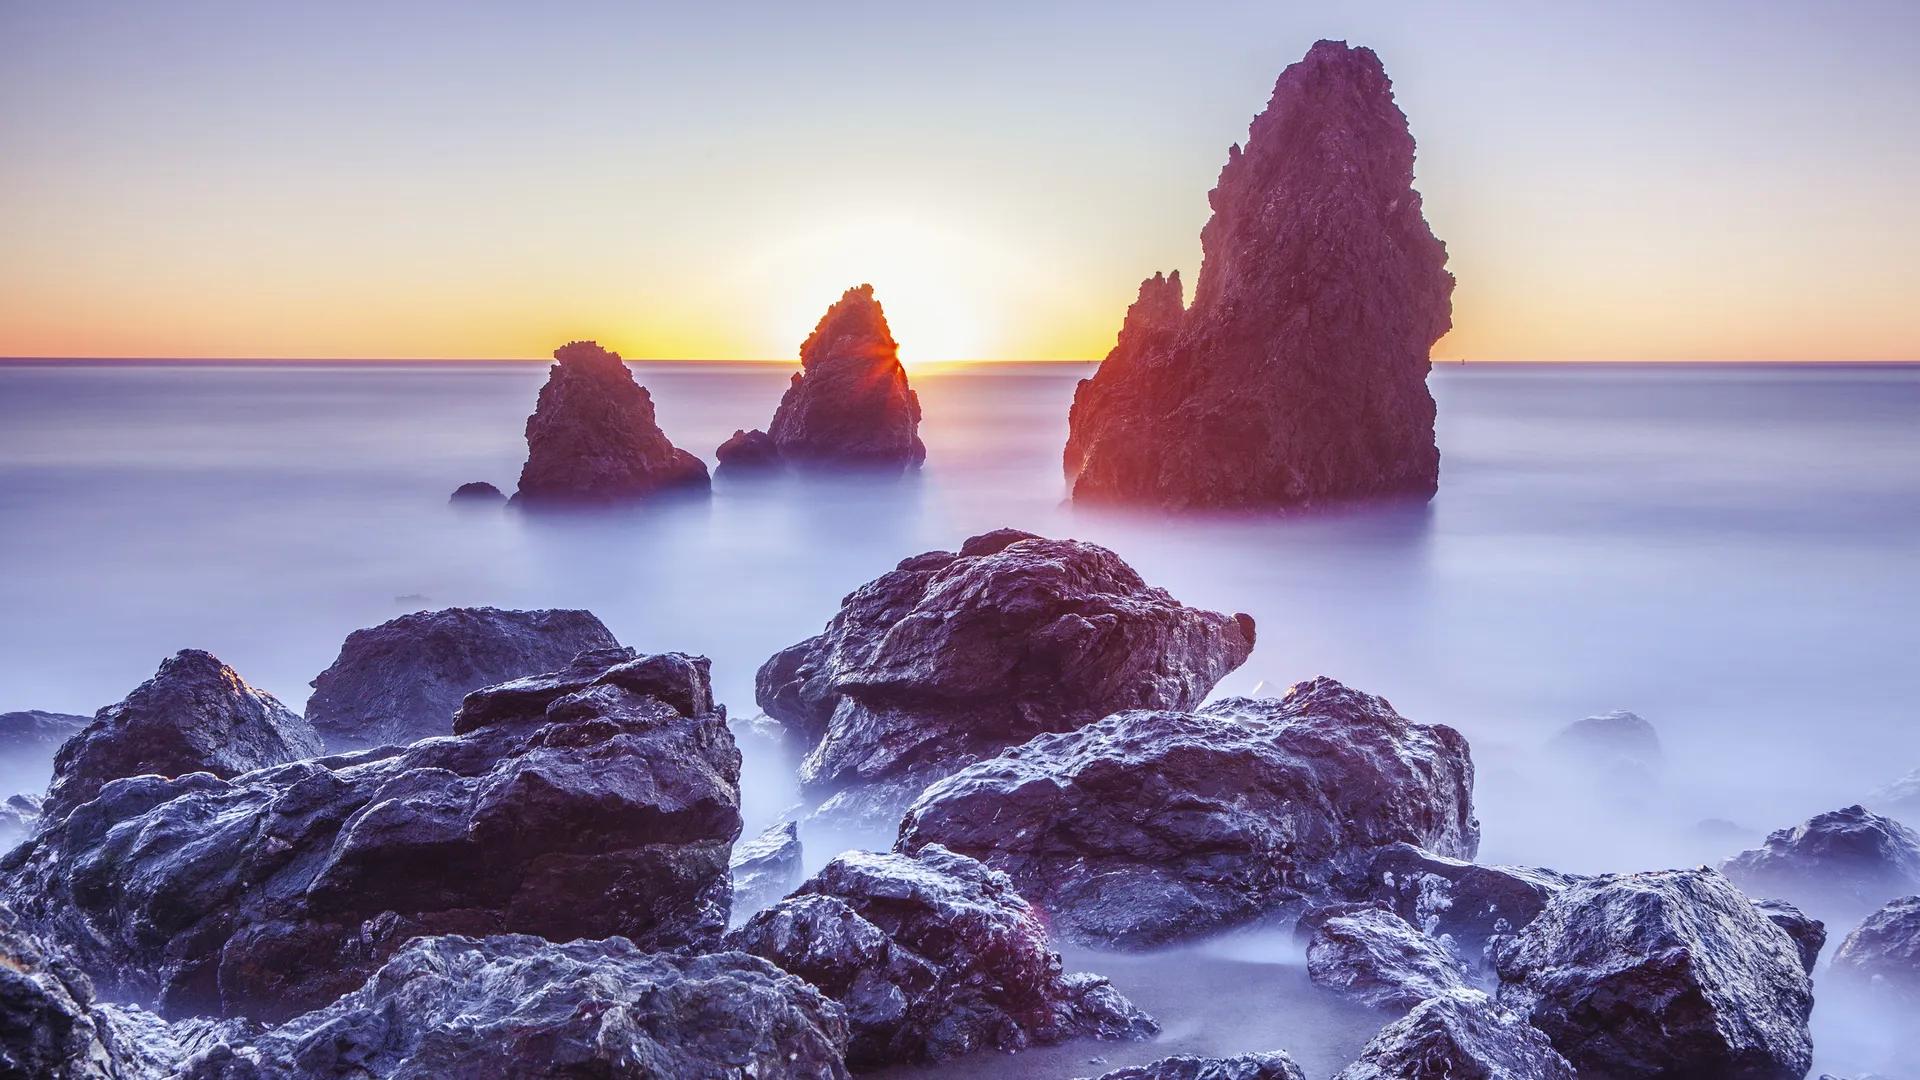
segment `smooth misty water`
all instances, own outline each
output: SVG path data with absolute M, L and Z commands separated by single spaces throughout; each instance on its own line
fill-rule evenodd
M 1845 804 L 1920 763 L 1916 604 L 1920 597 L 1920 369 L 1906 367 L 1470 366 L 1435 370 L 1444 476 L 1433 503 L 1290 518 L 1168 518 L 1079 511 L 1065 505 L 1057 461 L 1078 366 L 992 366 L 915 372 L 930 458 L 922 476 L 895 483 L 819 478 L 718 484 L 710 501 L 558 519 L 447 506 L 453 487 L 480 478 L 510 490 L 525 450 L 520 430 L 546 368 L 533 365 L 12 365 L 0 374 L 0 707 L 87 712 L 122 696 L 177 648 L 204 647 L 297 707 L 348 631 L 424 606 L 587 606 L 631 646 L 705 652 L 732 713 L 752 716 L 752 672 L 771 652 L 818 630 L 846 591 L 905 557 L 1002 524 L 1105 543 L 1185 602 L 1255 615 L 1260 646 L 1221 693 L 1267 692 L 1322 672 L 1387 697 L 1407 716 L 1459 726 L 1475 746 L 1486 861 L 1524 861 L 1586 872 L 1715 861 L 1769 829 Z M 763 426 L 787 379 L 784 367 L 640 364 L 670 436 L 704 456 L 736 427 Z M 1613 707 L 1636 710 L 1658 726 L 1669 756 L 1663 787 L 1628 797 L 1554 772 L 1535 752 L 1560 724 Z M 1264 1019 L 1189 1043 L 1239 1049 L 1328 1040 L 1331 1062 L 1366 1037 L 1297 1004 L 1282 987 Z M 749 741 L 748 814 L 757 825 L 792 802 L 782 765 Z M 1738 824 L 1730 836 L 1695 828 L 1708 816 Z

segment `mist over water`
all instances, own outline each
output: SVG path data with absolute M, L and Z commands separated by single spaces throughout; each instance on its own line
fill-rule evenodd
M 1003 525 L 1104 543 L 1183 602 L 1256 617 L 1259 647 L 1218 694 L 1271 693 L 1318 673 L 1388 697 L 1405 716 L 1461 728 L 1476 754 L 1483 859 L 1586 872 L 1714 863 L 1771 830 L 1846 804 L 1920 764 L 1920 623 L 1920 368 L 1887 366 L 1440 366 L 1433 375 L 1443 457 L 1440 495 L 1431 503 L 1278 517 L 1167 517 L 1078 510 L 1066 505 L 1058 461 L 1078 365 L 997 365 L 912 371 L 925 410 L 926 469 L 907 479 L 793 477 L 716 483 L 712 498 L 588 515 L 534 516 L 446 504 L 457 484 L 485 479 L 510 492 L 525 454 L 522 430 L 545 365 L 0 365 L 0 708 L 88 712 L 119 699 L 180 647 L 206 648 L 297 709 L 347 633 L 421 607 L 588 607 L 630 646 L 711 656 L 717 693 L 738 720 L 754 716 L 753 671 L 774 651 L 818 631 L 845 593 L 906 557 Z M 792 369 L 770 365 L 636 364 L 670 437 L 703 458 L 737 427 L 765 426 Z M 1640 713 L 1660 731 L 1664 771 L 1630 784 L 1541 752 L 1566 722 L 1619 707 Z M 789 771 L 760 740 L 743 739 L 750 832 L 794 802 Z M 1195 1043 L 1224 1050 L 1293 1047 L 1219 1044 L 1258 1035 L 1225 1031 Z M 811 865 L 835 853 L 829 838 L 808 836 Z M 1365 1028 L 1321 1055 L 1330 1062 L 1365 1041 Z

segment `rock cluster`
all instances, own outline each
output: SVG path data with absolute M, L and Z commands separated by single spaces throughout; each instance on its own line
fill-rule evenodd
M 673 445 L 657 423 L 652 398 L 617 354 L 588 341 L 575 341 L 554 351 L 555 362 L 525 428 L 529 451 L 513 501 L 523 504 L 587 504 L 629 501 L 672 490 L 707 490 L 710 481 L 705 463 Z
M 1375 1008 L 1405 1011 L 1429 998 L 1470 989 L 1458 959 L 1441 944 L 1414 929 L 1394 913 L 1378 908 L 1363 908 L 1324 920 L 1314 932 L 1307 951 L 1308 973 L 1313 983 Z
M 592 613 L 581 610 L 506 610 L 484 607 L 415 612 L 348 635 L 334 663 L 312 681 L 314 692 L 306 706 L 306 719 L 335 751 L 411 742 L 451 732 L 455 712 L 467 693 L 500 682 L 563 668 L 579 653 L 619 646 L 611 633 Z
M 310 726 L 271 695 L 248 685 L 235 671 L 205 651 L 184 650 L 163 662 L 155 675 L 120 702 L 101 709 L 92 722 L 62 746 L 54 758 L 54 777 L 42 812 L 55 820 L 96 796 L 112 780 L 149 774 L 175 778 L 202 772 L 221 778 L 320 754 L 321 741 Z
M 1190 709 L 1251 653 L 1253 619 L 1183 606 L 1163 590 L 1149 586 L 1115 553 L 1091 544 L 1005 529 L 967 539 L 958 553 L 938 551 L 912 557 L 850 594 L 822 633 L 777 653 L 758 670 L 755 696 L 765 712 L 811 746 L 801 767 L 801 781 L 816 797 L 845 793 L 832 810 L 892 823 L 927 783 L 1040 733 L 1067 731 L 1127 708 Z
M 1893 820 L 1856 805 L 1818 815 L 1796 826 L 1771 832 L 1761 847 L 1740 853 L 1723 864 L 1725 874 L 1749 894 L 1783 897 L 1824 916 L 1857 917 L 1892 898 L 1920 891 L 1920 834 Z
M 1354 497 L 1393 495 L 1432 496 L 1437 484 L 1439 456 L 1434 437 L 1435 406 L 1426 386 L 1430 347 L 1450 326 L 1452 277 L 1445 269 L 1446 251 L 1423 220 L 1420 195 L 1412 188 L 1414 143 L 1379 59 L 1369 50 L 1323 40 L 1281 74 L 1266 110 L 1253 120 L 1246 148 L 1233 147 L 1209 200 L 1214 214 L 1202 232 L 1203 261 L 1192 305 L 1182 312 L 1178 280 L 1153 278 L 1143 285 L 1112 354 L 1075 395 L 1065 462 L 1074 499 L 1172 507 L 1286 507 Z
M 796 823 L 784 822 L 769 828 L 753 840 L 735 844 L 729 864 L 732 883 L 732 919 L 737 922 L 786 896 L 801 883 L 803 875 L 803 851 Z
M 982 1049 L 1011 1050 L 1078 1037 L 1135 1038 L 1151 1035 L 1158 1027 L 1099 976 L 1064 973 L 1059 955 L 1050 948 L 1042 920 L 1006 878 L 974 860 L 932 846 L 912 855 L 852 852 L 836 858 L 791 896 L 758 914 L 728 938 L 728 945 L 765 958 L 817 987 L 844 1006 L 852 1030 L 846 1060 L 855 1069 L 942 1059 Z
M 1908 1008 L 1920 1008 L 1920 896 L 1908 896 L 1889 903 L 1866 919 L 1846 937 L 1835 954 L 1831 969 L 1836 980 L 1854 987 L 1867 989 L 1887 1002 Z
M 1335 1080 L 1576 1080 L 1575 1068 L 1557 1052 L 1545 1036 L 1524 1020 L 1494 1005 L 1484 994 L 1471 991 L 1433 997 L 1381 1030 L 1364 1048 L 1359 1059 L 1336 1075 Z
M 978 858 L 1010 875 L 1024 895 L 1048 912 L 1059 932 L 1086 943 L 1147 948 L 1238 924 L 1299 903 L 1331 897 L 1337 879 L 1361 874 L 1375 849 L 1404 841 L 1453 857 L 1472 857 L 1479 839 L 1471 804 L 1473 769 L 1466 741 L 1450 727 L 1414 723 L 1398 715 L 1386 701 L 1323 678 L 1293 686 L 1282 698 L 1222 700 L 1196 712 L 1138 710 L 1119 713 L 1070 733 L 1041 735 L 929 787 L 901 822 L 899 848 L 910 852 L 934 843 Z
M 1282 1051 L 1238 1055 L 1227 1058 L 1204 1058 L 1192 1056 L 1167 1057 L 1144 1065 L 1122 1068 L 1102 1074 L 1097 1080 L 1306 1080 L 1304 1072 Z

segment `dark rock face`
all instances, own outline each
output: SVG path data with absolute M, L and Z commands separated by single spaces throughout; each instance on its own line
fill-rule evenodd
M 902 822 L 899 848 L 910 851 L 935 843 L 979 858 L 1007 873 L 1061 933 L 1091 944 L 1149 947 L 1223 928 L 1306 901 L 1331 898 L 1335 878 L 1359 875 L 1377 848 L 1405 841 L 1452 856 L 1472 857 L 1480 831 L 1471 809 L 1473 766 L 1465 739 L 1450 727 L 1414 723 L 1399 716 L 1386 701 L 1323 678 L 1293 686 L 1283 698 L 1225 699 L 1196 712 L 1134 711 L 1115 714 L 1072 733 L 1043 735 L 945 779 L 923 793 Z
M 515 502 L 526 503 L 586 504 L 628 501 L 671 490 L 706 490 L 710 483 L 705 463 L 673 445 L 657 424 L 652 399 L 618 355 L 590 341 L 576 341 L 554 351 L 556 361 L 525 429 L 530 454 L 521 474 Z
M 776 654 L 759 669 L 755 694 L 763 710 L 813 746 L 801 766 L 801 780 L 816 795 L 863 788 L 878 817 L 891 823 L 928 782 L 1042 732 L 1071 730 L 1123 708 L 1195 708 L 1221 677 L 1243 663 L 1253 647 L 1253 619 L 1187 607 L 1145 581 L 1112 551 L 1090 544 L 1004 529 L 968 539 L 959 553 L 931 552 L 914 557 L 850 594 L 823 633 Z
M 1353 891 L 1354 898 L 1384 905 L 1421 932 L 1453 945 L 1467 960 L 1477 962 L 1490 938 L 1515 932 L 1532 921 L 1551 898 L 1577 878 L 1542 868 L 1488 866 L 1432 854 L 1410 844 L 1394 844 L 1375 853 L 1362 885 Z
M 926 450 L 917 433 L 922 411 L 897 356 L 897 346 L 870 284 L 848 289 L 826 312 L 800 349 L 801 372 L 795 373 L 767 431 L 781 458 L 790 463 L 904 467 L 921 463 Z
M 1807 1020 L 1814 1000 L 1798 945 L 1720 874 L 1703 869 L 1599 877 L 1568 886 L 1517 936 L 1496 942 L 1492 954 L 1501 979 L 1500 1003 L 1526 1016 L 1581 1073 L 1620 1078 L 1727 1078 L 1801 1080 L 1812 1062 Z
M 1867 989 L 1891 1003 L 1920 1008 L 1920 896 L 1909 896 L 1891 902 L 1867 918 L 1845 938 L 1836 953 L 1831 968 L 1835 980 L 1854 987 Z
M 321 742 L 310 726 L 271 695 L 249 686 L 236 672 L 205 651 L 184 650 L 162 663 L 157 673 L 119 703 L 103 708 L 89 725 L 60 748 L 54 760 L 54 778 L 43 810 L 48 818 L 59 818 L 93 797 L 111 780 L 148 774 L 177 777 L 202 771 L 224 779 L 255 769 L 319 755 Z
M 581 652 L 619 647 L 612 634 L 595 616 L 584 610 L 507 610 L 485 607 L 415 612 L 348 635 L 334 663 L 311 682 L 315 691 L 307 704 L 306 717 L 333 750 L 408 743 L 451 732 L 453 715 L 468 692 L 520 677 L 562 669 Z
M 503 502 L 506 498 L 499 489 L 490 483 L 484 482 L 468 482 L 455 489 L 449 500 L 458 503 L 483 504 Z
M 733 895 L 732 905 L 733 917 L 737 922 L 783 898 L 800 884 L 803 876 L 803 850 L 795 822 L 785 822 L 771 827 L 754 839 L 735 845 L 730 861 Z
M 1176 1056 L 1164 1058 L 1144 1065 L 1124 1068 L 1102 1074 L 1097 1080 L 1306 1080 L 1304 1072 L 1283 1051 L 1240 1055 L 1226 1058 L 1206 1058 L 1191 1056 Z
M 1253 121 L 1245 151 L 1234 146 L 1209 199 L 1214 213 L 1202 232 L 1203 262 L 1191 309 L 1180 312 L 1178 281 L 1155 278 L 1144 284 L 1112 354 L 1076 394 L 1065 461 L 1074 500 L 1127 502 L 1175 508 L 1293 506 L 1346 498 L 1391 495 L 1432 496 L 1438 475 L 1434 404 L 1426 386 L 1430 347 L 1450 326 L 1451 275 L 1445 270 L 1446 252 L 1422 218 L 1420 195 L 1412 188 L 1414 143 L 1380 62 L 1372 51 L 1323 40 L 1280 76 L 1267 109 Z
M 728 852 L 739 831 L 739 753 L 709 692 L 705 659 L 611 650 L 582 657 L 568 671 L 470 694 L 453 737 L 261 769 L 228 780 L 205 774 L 122 779 L 0 860 L 0 891 L 91 975 L 123 998 L 154 1001 L 167 1014 L 245 1015 L 272 1021 L 317 1008 L 356 986 L 411 937 L 444 933 L 534 933 L 554 940 L 622 935 L 650 949 L 712 942 L 725 927 Z
M 914 856 L 850 852 L 835 859 L 793 895 L 757 915 L 728 938 L 728 945 L 763 957 L 814 985 L 845 1006 L 852 1033 L 846 1060 L 854 1068 L 938 1060 L 986 1048 L 1011 1050 L 1078 1037 L 1137 1038 L 1151 1035 L 1158 1027 L 1099 976 L 1063 973 L 1060 956 L 1049 947 L 1044 924 L 1006 878 L 973 860 L 934 846 Z
M 362 986 L 331 1004 L 273 1028 L 246 1048 L 204 1054 L 181 1080 L 441 1080 L 448 1077 L 565 1078 L 757 1077 L 826 1080 L 847 1076 L 841 1057 L 847 1030 L 839 1009 L 810 986 L 756 958 L 733 952 L 694 956 L 644 953 L 622 938 L 557 944 L 522 934 L 477 939 L 454 936 L 418 938 L 394 955 Z
M 1360 1058 L 1338 1074 L 1333 1080 L 1577 1080 L 1573 1066 L 1555 1050 L 1544 1035 L 1521 1019 L 1497 1007 L 1481 993 L 1469 992 L 1432 998 L 1381 1030 L 1365 1047 Z
M 772 468 L 780 463 L 779 450 L 772 437 L 760 429 L 746 430 L 736 429 L 732 435 L 716 449 L 716 456 L 720 469 L 741 471 Z
M 1811 975 L 1827 939 L 1825 922 L 1810 917 L 1789 902 L 1775 899 L 1759 899 L 1752 902 L 1762 915 L 1786 932 L 1795 945 L 1805 971 Z
M 1724 863 L 1724 873 L 1751 894 L 1783 897 L 1824 916 L 1857 916 L 1894 897 L 1920 891 L 1920 835 L 1900 823 L 1855 805 L 1815 816 L 1804 823 L 1770 833 L 1762 847 L 1743 852 Z
M 1309 978 L 1316 984 L 1375 1008 L 1404 1011 L 1431 997 L 1470 989 L 1458 959 L 1440 944 L 1416 930 L 1398 916 L 1382 909 L 1362 909 L 1325 920 L 1314 933 L 1307 952 Z

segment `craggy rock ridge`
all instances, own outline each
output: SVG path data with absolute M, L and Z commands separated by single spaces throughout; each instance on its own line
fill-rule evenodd
M 1308 972 L 1313 983 L 1374 1008 L 1404 1011 L 1429 998 L 1469 990 L 1459 960 L 1440 944 L 1411 927 L 1397 915 L 1381 909 L 1360 909 L 1325 920 L 1314 933 L 1307 950 Z
M 1003 876 L 970 859 L 933 846 L 913 856 L 852 852 L 839 856 L 791 896 L 759 914 L 728 937 L 728 946 L 761 956 L 818 988 L 845 1006 L 852 1033 L 846 1060 L 856 1070 L 897 1063 L 935 1061 L 986 1048 L 1011 1050 L 1078 1037 L 1144 1038 L 1158 1027 L 1098 975 L 1065 974 L 1039 917 Z
M 732 952 L 693 956 L 644 953 L 623 938 L 557 944 L 532 936 L 506 935 L 479 939 L 451 936 L 415 938 L 361 986 L 325 1007 L 275 1027 L 241 1050 L 224 1047 L 203 1054 L 184 1071 L 180 1080 L 425 1080 L 455 1077 L 570 1078 L 601 1077 L 754 1077 L 837 1080 L 848 1075 L 841 1059 L 847 1031 L 840 1009 L 809 985 L 754 957 Z
M 848 289 L 825 313 L 800 349 L 801 372 L 796 372 L 773 417 L 767 433 L 779 458 L 788 463 L 905 467 L 920 464 L 926 452 L 917 432 L 921 416 L 920 404 L 897 357 L 897 347 L 871 285 L 865 284 Z M 739 461 L 739 452 L 758 442 L 759 433 L 737 433 L 726 445 L 734 446 L 733 461 Z
M 1381 1030 L 1365 1047 L 1359 1059 L 1335 1076 L 1334 1080 L 1577 1080 L 1573 1066 L 1553 1048 L 1544 1035 L 1524 1021 L 1494 1005 L 1484 994 L 1470 991 L 1432 998 Z
M 271 1022 L 322 1006 L 359 984 L 410 937 L 431 934 L 534 933 L 554 940 L 621 935 L 649 949 L 713 942 L 726 924 L 728 852 L 739 831 L 739 757 L 721 710 L 712 703 L 704 658 L 609 650 L 582 655 L 568 670 L 470 694 L 451 737 L 260 769 L 226 780 L 201 771 L 171 779 L 145 775 L 115 782 L 0 860 L 0 894 L 117 998 L 154 1001 L 164 1015 L 245 1015 Z
M 629 501 L 675 489 L 706 490 L 710 482 L 706 466 L 700 459 L 674 446 L 657 424 L 652 398 L 617 354 L 603 349 L 591 341 L 575 341 L 554 351 L 555 362 L 525 428 L 529 452 L 513 502 L 523 504 L 587 504 Z
M 733 885 L 732 918 L 737 922 L 785 897 L 800 884 L 803 876 L 803 851 L 796 824 L 790 821 L 771 826 L 755 839 L 734 845 L 729 866 Z
M 100 710 L 93 722 L 61 747 L 54 759 L 54 776 L 43 809 L 46 819 L 57 819 L 96 796 L 110 781 L 152 773 L 171 778 L 206 772 L 222 779 L 260 768 L 318 755 L 322 750 L 320 739 L 309 725 L 271 695 L 249 686 L 235 671 L 205 651 L 184 650 L 163 662 L 155 675 L 120 702 Z
M 1559 893 L 1530 925 L 1493 946 L 1501 1005 L 1525 1015 L 1581 1073 L 1622 1079 L 1687 1077 L 1702 1080 L 1802 1080 L 1812 1061 L 1807 1021 L 1813 1005 L 1812 987 L 1797 944 L 1719 873 L 1703 869 L 1618 875 L 1577 882 Z
M 1125 708 L 1192 709 L 1252 652 L 1253 619 L 1183 606 L 1163 590 L 1149 586 L 1115 553 L 1091 544 L 1004 529 L 967 539 L 958 554 L 940 551 L 915 556 L 850 594 L 822 633 L 777 653 L 758 670 L 755 696 L 765 712 L 812 746 L 801 767 L 801 780 L 815 797 L 844 793 L 825 810 L 892 823 L 927 783 L 1039 733 L 1068 731 Z
M 1920 896 L 1909 896 L 1891 902 L 1866 919 L 1845 938 L 1835 955 L 1831 968 L 1834 978 L 1845 985 L 1866 989 L 1887 1002 L 1920 1009 Z
M 1205 1058 L 1190 1056 L 1178 1056 L 1163 1058 L 1144 1065 L 1123 1068 L 1102 1074 L 1097 1080 L 1306 1080 L 1305 1074 L 1284 1052 L 1249 1053 L 1227 1058 Z
M 898 849 L 911 852 L 933 843 L 973 856 L 1005 872 L 1063 935 L 1090 944 L 1149 947 L 1221 929 L 1314 901 L 1337 898 L 1337 880 L 1362 874 L 1376 849 L 1403 841 L 1454 857 L 1471 858 L 1480 833 L 1471 805 L 1473 767 L 1466 741 L 1450 727 L 1408 722 L 1385 701 L 1323 678 L 1295 685 L 1282 698 L 1228 698 L 1195 712 L 1124 711 L 1070 733 L 1042 735 L 942 780 L 922 794 L 901 824 Z
M 1857 917 L 1892 898 L 1920 891 L 1920 835 L 1898 822 L 1855 805 L 1816 816 L 1799 825 L 1770 833 L 1762 847 L 1743 852 L 1724 863 L 1723 872 L 1744 890 L 1752 894 L 1784 897 L 1823 916 Z
M 1214 214 L 1202 232 L 1203 261 L 1192 306 L 1181 314 L 1177 281 L 1149 279 L 1128 316 L 1114 353 L 1076 393 L 1064 461 L 1074 499 L 1179 508 L 1290 507 L 1353 497 L 1434 494 L 1438 475 L 1434 404 L 1426 386 L 1431 345 L 1449 328 L 1452 283 L 1444 246 L 1429 231 L 1413 181 L 1414 143 L 1379 59 L 1369 50 L 1323 40 L 1281 74 L 1266 110 L 1253 121 L 1245 150 L 1235 145 L 1209 198 Z
M 415 612 L 348 635 L 335 662 L 311 682 L 315 692 L 307 703 L 306 718 L 334 751 L 407 743 L 451 732 L 453 716 L 467 693 L 492 684 L 563 668 L 581 652 L 619 647 L 611 632 L 590 612 L 579 610 L 506 610 L 484 607 Z

